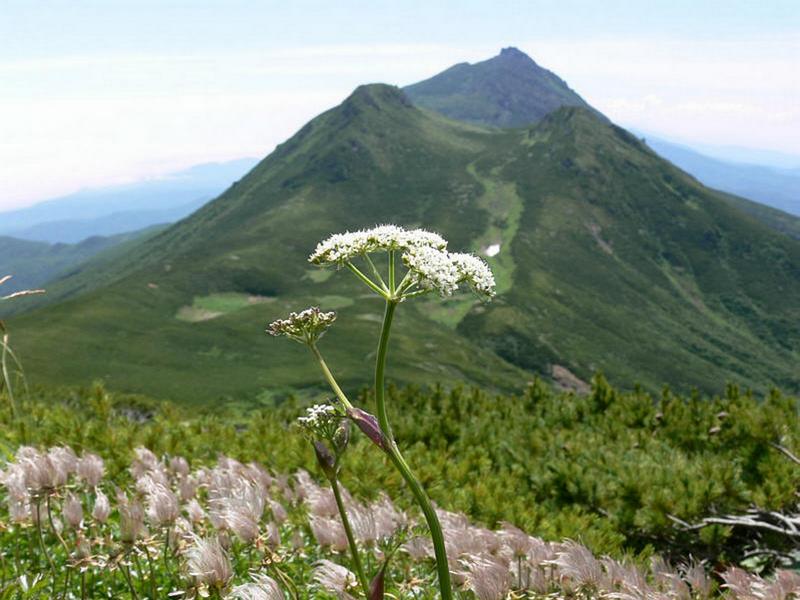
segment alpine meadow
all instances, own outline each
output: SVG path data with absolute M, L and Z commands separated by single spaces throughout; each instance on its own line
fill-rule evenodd
M 337 105 L 312 119 L 217 197 L 173 224 L 160 223 L 66 245 L 0 237 L 3 284 L 0 443 L 0 598 L 433 599 L 789 599 L 800 595 L 800 420 L 800 217 L 701 184 L 590 104 L 561 78 L 511 46 L 484 62 L 456 64 L 436 76 L 402 88 L 380 83 L 361 85 Z

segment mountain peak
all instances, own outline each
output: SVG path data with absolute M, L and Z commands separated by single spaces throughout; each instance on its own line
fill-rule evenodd
M 412 108 L 413 104 L 402 90 L 395 86 L 379 83 L 367 84 L 358 86 L 344 102 L 343 107 L 351 106 L 361 108 L 371 108 L 379 110 L 386 108 Z
M 507 61 L 514 61 L 523 64 L 531 64 L 536 65 L 535 61 L 528 55 L 517 48 L 512 46 L 501 49 L 500 54 L 494 58 Z
M 535 123 L 551 112 L 563 106 L 574 106 L 591 107 L 559 77 L 550 71 L 541 67 L 530 57 L 516 47 L 505 47 L 496 57 L 474 64 L 460 63 L 429 79 L 406 87 L 404 91 L 416 105 L 438 112 L 450 118 L 467 122 L 498 127 L 518 127 Z

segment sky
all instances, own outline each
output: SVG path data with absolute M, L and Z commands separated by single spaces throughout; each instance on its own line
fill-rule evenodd
M 340 102 L 360 83 L 381 82 L 403 85 L 424 79 L 458 62 L 475 62 L 495 56 L 503 46 L 516 46 L 559 75 L 589 102 L 619 124 L 676 141 L 708 147 L 736 146 L 796 156 L 800 167 L 800 2 L 794 0 L 548 1 L 364 1 L 126 0 L 1 0 L 0 5 L 0 210 L 9 210 L 82 189 L 157 177 L 202 162 L 266 155 L 314 116 Z

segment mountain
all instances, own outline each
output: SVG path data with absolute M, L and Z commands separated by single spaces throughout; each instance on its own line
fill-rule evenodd
M 759 165 L 731 162 L 709 157 L 686 146 L 669 142 L 647 134 L 646 144 L 669 161 L 696 177 L 705 185 L 751 199 L 793 215 L 800 216 L 800 169 L 780 169 Z
M 0 213 L 0 234 L 28 240 L 52 243 L 76 243 L 92 236 L 108 236 L 136 230 L 156 224 L 175 221 L 186 216 L 223 191 L 255 165 L 258 160 L 246 158 L 220 163 L 203 164 L 157 179 L 103 188 L 85 190 L 55 199 L 44 201 L 27 208 Z
M 360 87 L 340 105 L 315 118 L 212 203 L 113 260 L 90 264 L 51 287 L 49 295 L 18 306 L 34 309 L 14 317 L 9 324 L 31 380 L 49 383 L 82 383 L 101 376 L 113 387 L 191 402 L 247 400 L 269 403 L 292 390 L 315 396 L 325 391 L 304 348 L 269 338 L 262 332 L 267 321 L 312 304 L 339 311 L 340 318 L 321 348 L 347 388 L 357 389 L 369 380 L 381 307 L 351 276 L 314 269 L 305 260 L 317 241 L 334 232 L 388 222 L 429 228 L 445 234 L 454 250 L 500 250 L 488 259 L 498 278 L 499 296 L 489 305 L 475 304 L 470 297 L 409 302 L 399 311 L 390 360 L 392 376 L 401 383 L 471 383 L 500 390 L 522 388 L 536 373 L 578 386 L 599 369 L 620 385 L 717 391 L 729 380 L 762 391 L 773 385 L 799 392 L 800 304 L 800 243 L 742 212 L 723 194 L 707 188 L 653 152 L 637 138 L 585 107 L 562 106 L 530 126 L 513 129 L 488 128 L 457 122 L 415 106 L 399 88 L 378 84 Z
M 509 47 L 502 50 L 498 56 L 476 64 L 460 63 L 431 78 L 404 88 L 405 92 L 415 105 L 434 111 L 456 120 L 499 127 L 517 127 L 532 124 L 562 106 L 574 106 L 592 108 L 559 77 L 550 71 L 539 66 L 526 54 L 515 48 Z
M 0 273 L 14 277 L 3 285 L 3 295 L 20 290 L 41 287 L 53 280 L 65 275 L 94 256 L 126 242 L 138 241 L 164 227 L 159 225 L 140 230 L 108 237 L 98 236 L 89 237 L 75 244 L 37 242 L 0 235 Z

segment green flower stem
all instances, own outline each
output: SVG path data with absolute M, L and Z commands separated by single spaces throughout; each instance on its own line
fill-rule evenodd
M 452 600 L 452 589 L 444 539 L 442 529 L 435 511 L 428 496 L 404 459 L 395 442 L 388 419 L 385 403 L 385 367 L 387 355 L 389 335 L 397 301 L 389 300 L 386 304 L 384 319 L 377 354 L 375 374 L 375 390 L 379 421 L 381 428 L 388 439 L 387 452 L 391 460 L 410 488 L 424 515 L 430 531 L 436 559 L 440 591 L 442 600 Z
M 369 597 L 369 582 L 364 572 L 357 546 L 342 497 L 338 481 L 336 477 L 331 477 L 330 481 L 334 494 L 335 499 L 341 518 L 350 549 L 355 569 L 365 598 Z
M 339 400 L 347 410 L 353 406 L 339 386 L 321 354 L 314 343 L 309 344 L 309 348 L 316 358 L 327 381 Z
M 384 293 L 387 293 L 389 290 L 375 265 L 369 255 L 365 253 L 363 256 L 365 260 L 369 266 L 372 272 Z
M 395 290 L 396 279 L 395 260 L 395 250 L 390 250 L 388 254 L 389 274 L 389 290 Z
M 354 275 L 379 295 L 384 298 L 388 297 L 386 291 L 382 289 L 361 271 L 355 266 L 350 262 L 346 263 L 347 268 L 351 270 Z

